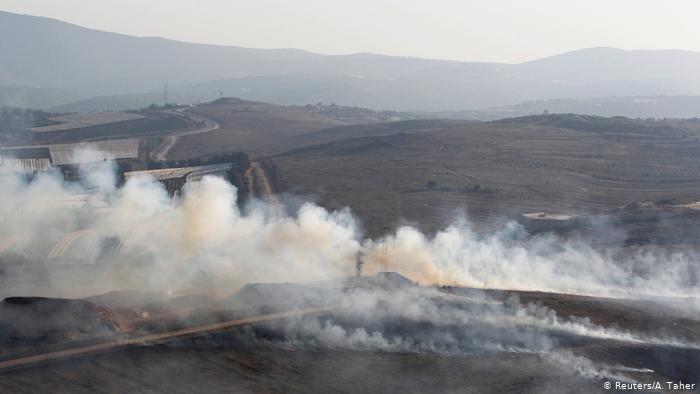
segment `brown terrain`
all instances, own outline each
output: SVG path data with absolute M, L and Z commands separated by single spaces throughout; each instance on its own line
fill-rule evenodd
M 78 299 L 9 297 L 0 306 L 0 392 L 36 392 L 50 386 L 57 392 L 191 391 L 280 392 L 605 392 L 601 383 L 618 374 L 637 381 L 668 380 L 698 382 L 700 328 L 695 299 L 619 299 L 539 292 L 408 285 L 408 289 L 390 287 L 386 276 L 353 278 L 334 287 L 293 284 L 247 285 L 226 299 L 198 293 L 180 297 L 122 291 Z M 114 133 L 147 139 L 151 162 L 184 162 L 234 152 L 250 155 L 236 177 L 242 199 L 257 198 L 271 203 L 276 210 L 293 209 L 295 201 L 311 199 L 330 209 L 350 207 L 363 227 L 365 237 L 380 237 L 400 223 L 410 223 L 433 233 L 464 213 L 481 232 L 526 213 L 534 225 L 547 224 L 530 232 L 550 231 L 549 222 L 561 222 L 560 233 L 602 238 L 626 248 L 620 253 L 636 253 L 638 243 L 695 246 L 700 195 L 700 121 L 661 121 L 564 115 L 547 115 L 488 122 L 419 119 L 363 124 L 362 119 L 336 116 L 333 112 L 228 99 L 170 112 L 187 126 L 160 133 Z M 288 330 L 306 321 L 312 314 L 334 339 L 361 327 L 370 339 L 408 337 L 411 347 L 397 349 L 326 344 Z M 445 324 L 420 317 L 414 320 L 387 314 L 382 307 L 417 290 L 441 310 L 452 308 L 470 318 L 465 322 Z M 359 288 L 379 291 L 374 319 L 358 318 L 354 293 Z M 91 280 L 92 271 L 79 266 L 50 268 L 76 280 Z M 618 240 L 601 234 L 594 225 L 601 219 L 627 234 Z M 584 328 L 567 331 L 568 324 Z
M 329 117 L 296 107 L 277 106 L 269 104 L 230 99 L 225 99 L 213 103 L 192 108 L 186 111 L 214 120 L 220 125 L 218 130 L 205 134 L 191 135 L 182 137 L 171 151 L 168 157 L 177 160 L 205 154 L 235 150 L 247 152 L 253 157 L 272 153 L 287 149 L 287 139 L 291 137 L 337 125 L 342 123 Z
M 441 335 L 474 338 L 476 348 L 450 352 L 374 351 L 318 346 L 300 339 L 288 341 L 283 320 L 298 321 L 308 315 L 350 326 L 363 323 L 333 304 L 339 300 L 333 292 L 295 284 L 248 286 L 225 300 L 196 295 L 167 299 L 131 292 L 116 292 L 80 300 L 46 299 L 11 299 L 0 304 L 0 324 L 17 328 L 11 317 L 18 312 L 39 313 L 50 304 L 61 307 L 52 309 L 42 330 L 53 333 L 51 342 L 28 332 L 22 335 L 3 333 L 4 350 L 0 356 L 0 391 L 31 392 L 51 384 L 57 392 L 167 391 L 171 392 L 222 391 L 251 392 L 270 391 L 300 392 L 319 391 L 356 392 L 424 392 L 430 389 L 442 392 L 603 392 L 604 377 L 591 375 L 590 365 L 576 363 L 579 356 L 603 366 L 643 382 L 655 379 L 695 381 L 700 377 L 697 368 L 700 352 L 676 346 L 611 339 L 598 339 L 576 334 L 536 329 L 530 335 L 545 335 L 557 344 L 551 353 L 525 352 L 496 352 L 479 350 L 479 336 L 487 337 L 477 311 L 471 323 L 460 327 L 443 326 L 426 321 L 397 323 L 378 315 L 385 335 L 432 336 L 439 343 Z M 565 319 L 588 317 L 594 324 L 623 332 L 670 336 L 684 341 L 698 341 L 698 320 L 686 317 L 683 312 L 648 302 L 526 292 L 469 289 L 452 287 L 439 289 L 448 297 L 439 303 L 444 308 L 481 308 L 496 304 L 544 307 Z M 389 297 L 403 297 L 405 289 L 386 289 Z M 364 287 L 383 286 L 382 279 L 367 282 Z M 532 329 L 525 324 L 517 329 L 525 333 Z M 94 321 L 93 326 L 80 325 L 80 321 Z M 505 328 L 495 325 L 488 329 L 498 331 Z M 171 311 L 179 311 L 180 317 L 174 318 Z
M 17 371 L 0 383 L 0 389 L 12 392 L 34 392 L 46 387 L 55 387 L 57 392 L 73 393 L 116 392 L 168 392 L 172 393 L 215 392 L 253 393 L 272 392 L 307 393 L 312 392 L 414 393 L 435 392 L 453 393 L 514 392 L 563 393 L 603 393 L 602 384 L 562 371 L 560 366 L 543 360 L 539 356 L 531 354 L 512 354 L 506 357 L 490 355 L 469 357 L 356 351 L 340 349 L 295 349 L 272 346 L 251 346 L 231 341 L 228 345 L 215 347 L 183 344 L 177 347 L 159 346 L 132 349 L 85 359 L 79 359 L 45 367 Z M 503 379 L 504 373 L 514 378 Z
M 371 235 L 378 235 L 384 227 L 409 222 L 431 231 L 442 228 L 462 212 L 475 224 L 482 225 L 530 212 L 587 213 L 623 206 L 631 202 L 667 200 L 692 201 L 700 199 L 700 166 L 696 159 L 700 144 L 700 121 L 661 121 L 567 115 L 538 116 L 490 122 L 474 122 L 426 119 L 356 125 L 357 120 L 339 119 L 301 107 L 287 107 L 236 100 L 221 101 L 186 110 L 220 124 L 220 129 L 207 133 L 181 136 L 169 150 L 168 158 L 179 159 L 227 151 L 242 151 L 267 162 L 274 173 L 273 188 L 311 198 L 331 209 L 350 207 Z
M 273 157 L 284 190 L 316 196 L 322 204 L 332 208 L 350 206 L 366 225 L 369 232 L 376 235 L 382 227 L 404 220 L 421 225 L 425 229 L 434 230 L 447 224 L 462 209 L 474 223 L 485 223 L 497 218 L 532 212 L 580 213 L 622 206 L 630 202 L 675 199 L 694 201 L 699 198 L 700 174 L 696 153 L 700 147 L 700 122 L 673 123 L 593 118 L 569 115 L 517 119 L 508 121 L 456 125 L 429 130 L 399 130 L 389 135 L 350 137 L 287 152 Z

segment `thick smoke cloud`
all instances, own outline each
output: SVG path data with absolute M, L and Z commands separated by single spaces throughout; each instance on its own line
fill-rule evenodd
M 146 251 L 153 259 L 153 270 L 159 274 L 158 283 L 151 283 L 159 288 L 171 285 L 188 286 L 187 280 L 206 279 L 214 282 L 206 285 L 223 286 L 222 290 L 231 292 L 244 283 L 266 281 L 274 282 L 319 280 L 351 273 L 354 255 L 359 247 L 353 222 L 348 213 L 330 213 L 316 206 L 304 204 L 293 217 L 275 217 L 262 210 L 256 210 L 243 217 L 236 206 L 236 190 L 221 178 L 206 177 L 200 182 L 189 186 L 183 198 L 178 201 L 170 201 L 159 186 L 146 179 L 136 179 L 126 184 L 112 204 L 113 209 L 105 214 L 99 228 L 106 233 L 111 230 L 118 238 L 126 240 L 127 249 Z
M 366 241 L 366 272 L 372 273 L 382 270 L 385 263 L 390 270 L 396 270 L 416 281 L 427 284 L 442 284 L 484 288 L 513 289 L 606 296 L 643 296 L 700 297 L 700 274 L 697 255 L 691 251 L 677 251 L 649 250 L 629 255 L 598 251 L 580 241 L 563 239 L 550 235 L 528 237 L 519 225 L 512 223 L 496 232 L 484 235 L 475 233 L 465 224 L 457 223 L 429 238 L 413 227 L 402 227 L 378 242 Z
M 694 350 L 700 349 L 697 336 L 674 335 L 600 326 L 583 317 L 560 316 L 553 310 L 541 305 L 529 304 L 523 305 L 517 296 L 512 296 L 504 302 L 490 297 L 484 292 L 474 291 L 467 294 L 449 294 L 432 287 L 408 287 L 400 289 L 354 288 L 336 294 L 326 293 L 324 299 L 337 306 L 332 314 L 292 319 L 269 324 L 262 336 L 247 332 L 246 341 L 281 344 L 284 348 L 325 348 L 388 352 L 437 354 L 447 356 L 472 356 L 479 357 L 507 353 L 527 354 L 566 375 L 572 374 L 595 379 L 612 379 L 625 382 L 647 381 L 656 371 L 650 369 L 630 366 L 624 361 L 595 357 L 595 362 L 586 351 L 602 343 L 612 347 L 628 347 Z M 267 330 L 278 333 L 272 336 Z
M 191 291 L 204 289 L 229 294 L 246 282 L 305 282 L 322 280 L 354 274 L 356 253 L 363 248 L 365 259 L 364 272 L 371 275 L 386 266 L 422 284 L 453 284 L 473 287 L 533 290 L 612 296 L 662 296 L 690 297 L 690 304 L 696 304 L 700 293 L 697 257 L 692 253 L 652 251 L 617 259 L 610 253 L 599 252 L 583 243 L 550 236 L 528 237 L 517 224 L 510 224 L 496 232 L 484 235 L 475 233 L 464 223 L 457 223 L 429 238 L 413 227 L 402 227 L 380 240 L 363 240 L 355 220 L 348 210 L 330 212 L 309 202 L 291 215 L 280 215 L 276 209 L 259 202 L 244 214 L 238 208 L 235 188 L 222 179 L 210 177 L 189 185 L 181 198 L 170 198 L 160 184 L 146 177 L 129 179 L 120 189 L 115 187 L 114 162 L 97 159 L 105 156 L 86 147 L 75 153 L 76 161 L 83 163 L 81 183 L 65 183 L 58 174 L 39 175 L 29 183 L 13 175 L 0 179 L 0 206 L 4 207 L 0 235 L 8 245 L 1 255 L 20 256 L 36 266 L 46 267 L 53 283 L 44 289 L 47 295 L 81 295 L 77 290 L 97 292 L 125 288 L 159 291 Z M 78 288 L 64 278 L 58 279 L 50 274 L 65 263 L 86 265 L 99 272 L 99 279 Z M 46 258 L 57 243 L 71 233 L 81 234 L 59 258 Z M 101 254 L 103 240 L 117 238 L 124 244 L 120 254 L 106 258 Z
M 228 295 L 247 282 L 313 281 L 348 275 L 354 271 L 354 258 L 360 246 L 354 220 L 348 211 L 330 212 L 312 204 L 305 204 L 293 215 L 280 217 L 259 204 L 249 214 L 242 215 L 236 204 L 236 189 L 220 177 L 206 177 L 200 182 L 187 185 L 183 198 L 170 198 L 160 184 L 147 177 L 130 179 L 120 188 L 114 188 L 113 162 L 105 161 L 82 166 L 82 183 L 64 183 L 58 174 L 40 175 L 28 183 L 15 176 L 0 180 L 0 203 L 5 209 L 0 235 L 5 240 L 16 240 L 4 251 L 6 256 L 25 259 L 27 264 L 54 272 L 67 263 L 80 265 L 95 271 L 95 280 L 77 285 L 80 278 L 60 278 L 49 274 L 50 286 L 36 286 L 46 296 L 83 296 L 115 289 L 132 289 L 156 291 L 219 291 Z M 118 238 L 123 245 L 121 253 L 107 258 L 100 255 L 103 239 Z M 70 233 L 87 232 L 70 245 L 63 258 L 47 258 Z M 84 151 L 76 153 L 89 163 L 92 152 Z
M 160 184 L 147 177 L 130 178 L 122 187 L 115 187 L 114 162 L 96 159 L 104 156 L 86 148 L 76 153 L 76 161 L 86 163 L 81 169 L 82 182 L 66 183 L 58 173 L 41 174 L 30 181 L 14 176 L 0 177 L 0 260 L 3 266 L 1 296 L 24 295 L 82 297 L 114 290 L 130 289 L 172 293 L 213 292 L 225 297 L 249 282 L 301 282 L 324 288 L 323 283 L 339 283 L 333 279 L 354 275 L 357 252 L 365 255 L 364 274 L 373 274 L 384 269 L 398 272 L 423 285 L 448 284 L 471 287 L 532 290 L 634 298 L 659 296 L 684 297 L 680 306 L 698 311 L 698 267 L 694 253 L 647 251 L 616 259 L 612 252 L 600 252 L 581 242 L 549 236 L 528 237 L 516 223 L 490 234 L 476 234 L 464 223 L 456 223 L 430 238 L 412 227 L 401 227 L 381 240 L 364 240 L 349 209 L 331 212 L 309 202 L 290 214 L 281 214 L 278 208 L 259 201 L 242 211 L 238 207 L 236 189 L 223 179 L 205 176 L 201 182 L 188 184 L 182 196 L 171 198 Z M 597 366 L 586 358 L 559 349 L 598 340 L 667 347 L 699 348 L 695 338 L 663 336 L 599 326 L 584 318 L 558 316 L 556 312 L 540 305 L 522 305 L 517 298 L 497 301 L 480 292 L 450 295 L 433 287 L 410 287 L 399 290 L 356 288 L 344 292 L 319 290 L 313 303 L 337 305 L 334 316 L 309 317 L 277 323 L 287 343 L 339 348 L 455 354 L 479 354 L 503 352 L 526 352 L 546 355 L 552 363 L 566 363 L 585 376 L 626 378 L 624 366 Z M 104 255 L 104 242 L 119 239 L 120 253 Z

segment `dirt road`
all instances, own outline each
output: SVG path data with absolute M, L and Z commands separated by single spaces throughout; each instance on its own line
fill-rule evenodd
M 251 161 L 250 166 L 244 174 L 245 181 L 251 198 L 259 198 L 269 203 L 275 211 L 282 212 L 283 205 L 280 200 L 276 197 L 275 193 L 270 181 L 260 163 L 256 161 Z
M 193 122 L 202 125 L 197 128 L 173 133 L 168 135 L 162 143 L 151 152 L 152 159 L 155 161 L 165 161 L 169 152 L 180 137 L 190 135 L 206 133 L 219 129 L 219 124 L 215 121 L 190 112 L 186 112 L 186 107 L 172 111 L 166 111 L 177 116 L 184 117 Z
M 236 327 L 300 316 L 311 315 L 332 312 L 335 308 L 324 307 L 322 308 L 303 309 L 257 316 L 234 320 L 194 326 L 176 330 L 113 341 L 87 346 L 80 347 L 2 361 L 0 361 L 0 370 L 8 368 L 20 367 L 37 363 L 53 361 L 90 355 L 95 353 L 108 351 L 129 346 L 148 344 L 161 343 L 177 339 L 220 331 Z

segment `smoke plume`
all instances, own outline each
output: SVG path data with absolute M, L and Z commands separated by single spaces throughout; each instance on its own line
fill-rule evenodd
M 354 274 L 356 254 L 361 251 L 365 256 L 364 274 L 372 274 L 386 267 L 422 284 L 448 284 L 482 288 L 515 289 L 611 296 L 658 296 L 687 297 L 694 306 L 699 296 L 697 257 L 693 252 L 646 251 L 616 259 L 611 252 L 600 252 L 581 242 L 550 236 L 528 237 L 519 225 L 512 223 L 492 234 L 476 234 L 464 223 L 455 223 L 430 238 L 413 227 L 402 227 L 378 240 L 363 240 L 356 221 L 349 210 L 331 212 L 308 202 L 291 214 L 281 215 L 264 203 L 256 202 L 244 214 L 238 209 L 236 188 L 221 178 L 206 177 L 200 182 L 189 184 L 181 197 L 170 198 L 159 183 L 147 177 L 131 178 L 120 188 L 116 188 L 113 161 L 94 161 L 104 156 L 84 147 L 74 154 L 81 165 L 81 183 L 65 183 L 58 173 L 41 174 L 29 182 L 14 175 L 0 179 L 0 206 L 4 209 L 0 232 L 3 260 L 22 260 L 23 266 L 46 269 L 50 286 L 37 286 L 47 295 L 78 295 L 82 292 L 130 288 L 159 291 L 184 291 L 207 289 L 229 294 L 247 282 L 303 282 L 323 280 Z M 69 280 L 51 274 L 64 264 L 88 266 L 95 277 L 87 286 L 77 287 Z M 105 239 L 120 240 L 120 254 L 103 256 Z
M 564 317 L 541 305 L 522 305 L 516 297 L 497 301 L 478 291 L 469 295 L 449 294 L 427 285 L 446 284 L 477 288 L 513 289 L 637 298 L 675 297 L 686 311 L 698 311 L 699 299 L 697 256 L 692 252 L 645 251 L 617 258 L 613 252 L 600 252 L 582 242 L 549 235 L 530 237 L 514 222 L 491 234 L 477 234 L 461 221 L 429 237 L 412 227 L 402 227 L 378 240 L 363 239 L 356 220 L 348 209 L 332 212 L 308 202 L 294 212 L 281 215 L 278 208 L 257 200 L 243 211 L 238 207 L 236 188 L 220 177 L 205 176 L 200 182 L 187 184 L 181 196 L 170 197 L 161 184 L 146 176 L 132 177 L 117 188 L 114 163 L 86 147 L 76 152 L 76 161 L 82 163 L 79 182 L 65 182 L 59 173 L 40 174 L 29 180 L 11 174 L 0 178 L 0 228 L 1 296 L 26 295 L 82 297 L 114 290 L 131 289 L 172 294 L 202 292 L 230 295 L 246 283 L 259 282 L 337 283 L 337 279 L 355 275 L 357 254 L 364 256 L 364 274 L 373 275 L 386 267 L 424 285 L 400 290 L 361 287 L 312 296 L 314 303 L 334 303 L 339 311 L 332 316 L 310 317 L 277 323 L 286 343 L 357 349 L 464 354 L 504 352 L 548 353 L 555 363 L 563 360 L 588 376 L 617 376 L 625 367 L 595 368 L 588 359 L 557 350 L 601 339 L 618 343 L 698 349 L 697 338 L 663 336 L 596 325 L 586 318 Z

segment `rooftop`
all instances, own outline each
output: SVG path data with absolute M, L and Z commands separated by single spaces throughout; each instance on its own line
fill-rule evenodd
M 128 172 L 124 174 L 127 179 L 139 176 L 149 176 L 156 180 L 176 179 L 188 176 L 202 176 L 230 170 L 232 167 L 231 163 L 218 164 L 188 167 L 168 168 L 148 170 Z

